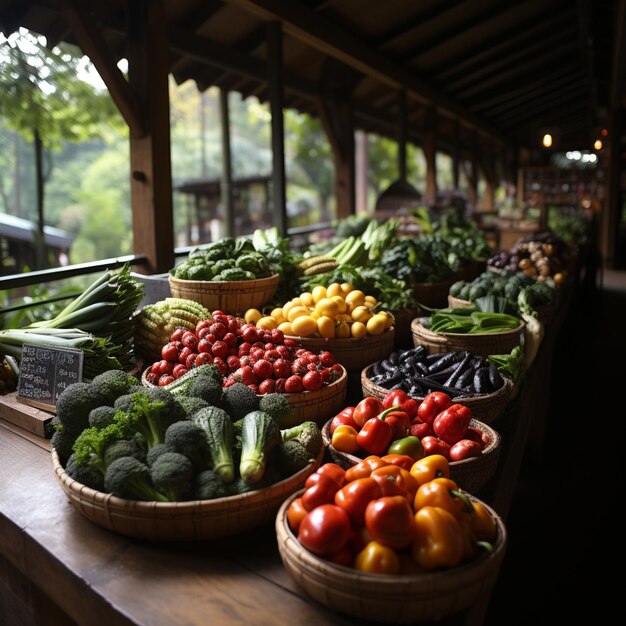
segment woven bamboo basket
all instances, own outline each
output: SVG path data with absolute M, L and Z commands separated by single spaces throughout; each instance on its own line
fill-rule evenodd
M 226 313 L 236 315 L 242 315 L 250 308 L 260 309 L 271 300 L 277 289 L 279 282 L 279 274 L 274 274 L 270 277 L 243 281 L 219 281 L 185 280 L 169 276 L 169 282 L 172 296 L 197 301 L 211 311 L 220 310 Z
M 507 532 L 503 521 L 490 506 L 470 494 L 470 498 L 480 501 L 496 522 L 497 534 L 493 552 L 453 568 L 411 575 L 388 575 L 362 572 L 324 560 L 312 554 L 301 545 L 289 527 L 286 515 L 289 504 L 303 492 L 299 492 L 287 498 L 278 512 L 275 523 L 279 553 L 286 569 L 300 587 L 313 599 L 332 610 L 369 623 L 374 619 L 379 622 L 401 624 L 436 621 L 468 608 L 482 597 L 488 597 L 497 579 L 507 546 Z
M 412 285 L 414 294 L 417 302 L 431 308 L 442 308 L 446 306 L 447 297 L 449 289 L 456 279 L 455 277 L 448 280 L 431 283 L 416 283 Z
M 420 323 L 419 318 L 415 318 L 411 325 L 414 346 L 423 345 L 430 354 L 454 351 L 467 351 L 478 356 L 488 356 L 492 354 L 508 354 L 516 346 L 520 344 L 525 324 L 522 320 L 515 329 L 491 333 L 435 333 L 426 328 Z
M 348 375 L 346 369 L 342 367 L 342 374 L 337 380 L 314 391 L 305 391 L 298 393 L 284 393 L 293 410 L 291 425 L 296 425 L 306 421 L 314 421 L 320 426 L 328 419 L 336 414 L 344 407 L 347 390 Z M 155 387 L 146 379 L 151 367 L 148 367 L 143 373 L 141 377 L 142 384 L 147 387 Z
M 358 338 L 353 337 L 343 338 L 306 337 L 290 336 L 305 348 L 315 352 L 326 350 L 330 351 L 338 362 L 348 371 L 358 371 L 367 365 L 385 357 L 392 352 L 394 347 L 395 329 L 392 327 L 380 335 L 369 335 Z
M 74 480 L 64 471 L 57 454 L 53 448 L 52 457 L 55 474 L 72 505 L 89 520 L 103 527 L 122 535 L 158 542 L 163 541 L 183 541 L 210 540 L 240 533 L 257 527 L 272 520 L 285 498 L 303 487 L 307 477 L 318 468 L 323 457 L 323 449 L 317 459 L 311 459 L 307 466 L 292 476 L 263 489 L 242 494 L 209 500 L 199 500 L 169 503 L 128 500 L 94 490 Z
M 513 400 L 514 386 L 510 379 L 503 377 L 504 385 L 499 389 L 492 393 L 454 399 L 454 402 L 468 406 L 472 411 L 474 418 L 488 424 L 494 423 L 504 412 L 509 401 Z M 361 383 L 363 396 L 373 396 L 382 400 L 390 391 L 385 388 L 376 384 L 370 379 L 371 372 L 371 365 L 362 370 L 361 375 Z M 417 395 L 416 399 L 421 401 L 424 398 Z
M 472 301 L 464 300 L 450 295 L 446 298 L 448 299 L 448 306 L 452 308 L 462 308 L 472 306 Z
M 497 468 L 501 447 L 501 438 L 498 432 L 488 425 L 476 419 L 472 419 L 469 424 L 489 436 L 489 444 L 484 448 L 480 457 L 474 457 L 458 461 L 450 461 L 450 476 L 462 489 L 471 493 L 477 493 L 491 480 Z M 332 446 L 330 433 L 331 417 L 322 428 L 322 437 L 329 457 L 336 463 L 345 469 L 349 468 L 363 460 L 368 453 L 364 453 L 362 457 L 340 451 Z

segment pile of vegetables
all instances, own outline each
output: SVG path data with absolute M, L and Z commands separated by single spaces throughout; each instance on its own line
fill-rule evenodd
M 480 333 L 496 333 L 515 329 L 521 324 L 518 317 L 505 313 L 482 311 L 472 304 L 472 306 L 453 308 L 434 309 L 430 317 L 419 318 L 421 325 L 435 333 L 475 334 Z
M 236 238 L 224 237 L 203 247 L 199 247 L 189 252 L 188 258 L 182 263 L 170 271 L 171 275 L 178 279 L 192 280 L 235 281 L 253 280 L 270 276 L 272 271 L 268 258 L 261 252 L 257 251 L 253 242 L 250 238 L 241 236 Z
M 309 292 L 303 292 L 280 307 L 274 308 L 269 315 L 264 315 L 256 309 L 250 309 L 244 314 L 244 319 L 265 330 L 277 330 L 289 336 L 334 338 L 363 337 L 369 335 L 381 335 L 393 326 L 394 319 L 392 314 L 382 309 L 374 296 L 367 294 L 348 283 L 332 283 L 327 287 L 318 284 Z
M 485 552 L 491 552 L 497 537 L 497 524 L 483 503 L 462 493 L 450 476 L 448 461 L 439 455 L 430 455 L 414 462 L 410 457 L 400 457 L 393 460 L 372 456 L 345 471 L 333 462 L 324 464 L 306 480 L 304 492 L 290 503 L 285 516 L 290 528 L 302 546 L 320 558 L 367 573 L 412 575 L 426 571 L 452 568 L 475 559 Z
M 315 391 L 337 380 L 344 371 L 329 351 L 325 350 L 315 353 L 302 347 L 295 340 L 285 337 L 280 329 L 263 329 L 220 311 L 214 311 L 208 318 L 198 321 L 194 328 L 182 327 L 175 329 L 160 351 L 160 359 L 152 363 L 146 376 L 147 382 L 169 389 L 176 380 L 183 378 L 188 382 L 196 368 L 211 364 L 219 374 L 225 388 L 238 382 L 243 383 L 256 394 L 278 393 L 296 393 L 304 391 Z
M 505 383 L 496 361 L 464 351 L 454 351 L 431 354 L 421 345 L 410 349 L 404 349 L 391 353 L 388 358 L 379 360 L 367 369 L 367 376 L 374 384 L 389 390 L 401 389 L 414 397 L 422 397 L 433 391 L 442 391 L 454 398 L 470 397 L 478 395 L 493 393 L 500 389 Z
M 11 356 L 19 363 L 23 344 L 45 346 L 54 348 L 79 349 L 84 353 L 83 376 L 89 379 L 109 369 L 122 368 L 130 369 L 134 363 L 134 326 L 132 318 L 138 304 L 143 296 L 143 284 L 131 277 L 128 263 L 118 273 L 108 269 L 79 296 L 71 301 L 61 312 L 52 319 L 35 322 L 25 327 L 0 331 L 0 355 Z
M 417 460 L 428 454 L 440 454 L 452 462 L 481 455 L 484 448 L 490 443 L 488 435 L 471 424 L 473 417 L 470 407 L 453 402 L 451 397 L 442 392 L 431 392 L 420 401 L 410 397 L 400 388 L 387 394 L 383 400 L 371 396 L 363 399 L 354 407 L 347 407 L 330 421 L 331 445 L 337 450 L 362 457 L 370 455 L 402 455 Z
M 200 375 L 195 375 L 193 383 L 176 394 L 163 388 L 145 388 L 122 370 L 110 370 L 98 376 L 90 383 L 73 383 L 59 395 L 52 443 L 67 474 L 88 487 L 128 499 L 170 502 L 194 499 L 207 499 L 243 493 L 268 486 L 302 469 L 319 456 L 323 444 L 320 430 L 314 422 L 306 422 L 281 430 L 281 423 L 289 421 L 290 407 L 283 395 L 271 394 L 260 398 L 241 382 L 222 390 L 217 369 L 206 365 Z

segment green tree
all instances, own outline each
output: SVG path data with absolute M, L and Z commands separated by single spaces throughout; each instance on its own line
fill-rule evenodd
M 91 84 L 78 78 L 85 65 L 84 57 L 77 48 L 64 44 L 50 50 L 45 47 L 45 40 L 22 29 L 3 41 L 0 50 L 0 114 L 5 120 L 6 126 L 15 130 L 34 145 L 36 173 L 37 205 L 37 225 L 39 258 L 38 267 L 45 267 L 43 239 L 45 184 L 52 166 L 51 151 L 59 148 L 62 141 L 77 142 L 89 137 L 96 136 L 103 122 L 116 122 L 122 127 L 122 120 L 107 91 L 99 91 Z M 46 153 L 49 158 L 46 171 Z

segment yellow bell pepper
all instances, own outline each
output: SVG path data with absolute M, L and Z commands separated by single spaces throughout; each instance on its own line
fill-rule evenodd
M 434 479 L 421 485 L 417 490 L 414 500 L 414 510 L 417 511 L 426 506 L 434 506 L 442 508 L 448 511 L 458 517 L 465 511 L 469 514 L 473 511 L 471 502 L 468 496 L 460 491 L 456 483 L 452 479 L 442 477 Z
M 358 432 L 355 428 L 349 425 L 339 425 L 334 431 L 331 440 L 331 444 L 336 450 L 347 453 L 356 453 L 360 448 L 357 439 Z
M 446 510 L 435 506 L 425 506 L 415 513 L 415 534 L 411 549 L 412 556 L 419 566 L 428 570 L 453 567 L 459 564 L 464 556 L 465 546 L 464 531 L 461 524 L 453 514 Z
M 397 553 L 393 549 L 375 541 L 370 541 L 357 555 L 355 561 L 355 569 L 365 572 L 384 574 L 398 574 L 400 571 L 400 561 Z
M 431 454 L 416 461 L 411 468 L 410 472 L 420 485 L 430 481 L 438 477 L 443 477 L 450 478 L 449 462 L 443 455 L 437 454 Z

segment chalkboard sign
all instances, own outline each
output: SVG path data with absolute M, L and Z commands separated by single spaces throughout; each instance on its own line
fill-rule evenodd
M 17 399 L 22 402 L 42 408 L 54 410 L 58 397 L 67 386 L 82 380 L 83 355 L 82 350 L 53 348 L 46 346 L 23 345 L 17 394 Z

